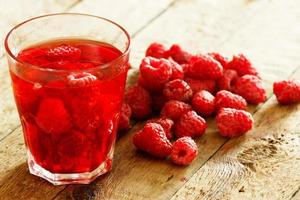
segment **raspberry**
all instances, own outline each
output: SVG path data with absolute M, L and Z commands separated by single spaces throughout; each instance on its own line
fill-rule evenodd
M 237 81 L 238 77 L 238 75 L 236 71 L 235 70 L 227 69 L 228 70 L 224 70 L 223 75 L 220 79 L 217 80 L 218 89 L 221 90 L 225 90 L 232 91 L 232 88 L 236 81 Z
M 266 99 L 266 92 L 262 85 L 262 84 L 261 80 L 257 77 L 252 75 L 244 75 L 237 80 L 234 86 L 234 90 L 233 91 L 237 94 L 243 97 L 249 103 L 254 104 L 258 104 L 264 102 Z
M 202 90 L 206 90 L 210 92 L 211 93 L 215 93 L 216 88 L 216 84 L 214 80 L 205 79 L 201 80 L 194 79 L 188 78 L 185 79 L 185 80 L 189 85 L 193 91 L 194 93 L 198 92 Z
M 174 123 L 171 119 L 165 118 L 153 118 L 155 119 L 151 119 L 146 122 L 149 123 L 147 122 L 152 123 L 156 123 L 162 126 L 165 132 L 166 136 L 169 140 L 173 138 L 172 131 L 173 125 L 174 127 Z
M 221 64 L 224 69 L 227 69 L 228 68 L 227 64 L 228 66 L 229 61 L 227 57 L 225 57 L 218 53 L 214 52 L 210 53 L 207 54 L 210 56 Z
M 181 79 L 185 78 L 184 77 L 183 67 L 171 59 L 169 59 L 169 60 L 171 64 L 172 70 L 172 74 L 170 78 L 170 80 Z
M 215 60 L 211 57 L 207 55 L 198 55 L 197 58 L 190 66 L 186 74 L 189 77 L 199 79 L 210 79 L 215 80 L 221 77 L 222 77 L 223 72 L 223 68 L 221 64 L 217 61 Z
M 176 62 L 180 64 L 183 64 L 188 63 L 189 60 L 191 56 L 191 54 L 183 50 L 178 44 L 175 44 L 171 46 L 169 50 L 169 54 L 172 59 Z
M 161 116 L 164 117 L 169 118 L 173 120 L 177 120 L 181 115 L 193 109 L 191 107 L 190 105 L 183 102 L 178 101 L 174 100 L 170 100 L 172 101 L 168 101 L 164 106 L 161 111 Z
M 69 85 L 75 87 L 86 87 L 92 85 L 97 79 L 97 77 L 89 73 L 85 72 L 80 72 L 82 73 L 73 74 L 69 74 L 71 75 L 67 76 L 68 82 Z
M 140 66 L 140 73 L 143 80 L 143 86 L 147 89 L 151 91 L 155 91 L 157 92 L 162 90 L 164 85 L 164 84 L 168 82 L 172 74 L 172 69 L 171 64 L 168 60 L 164 59 L 158 59 L 150 57 L 145 57 L 142 61 L 142 62 Z
M 257 76 L 259 75 L 257 71 L 252 65 L 252 64 L 248 58 L 244 55 L 243 54 L 240 54 L 233 56 L 232 60 L 228 63 L 228 68 L 236 70 L 239 76 L 248 75 L 246 74 L 251 75 Z
M 59 134 L 64 133 L 69 131 L 72 125 L 70 115 L 66 109 L 64 105 L 63 101 L 57 98 L 46 98 L 40 103 L 36 117 L 36 122 L 39 127 L 45 132 L 53 134 Z
M 192 137 L 196 137 L 201 136 L 203 135 L 207 127 L 206 122 L 203 118 L 198 115 L 197 114 L 195 111 L 189 111 L 182 115 L 175 124 L 175 133 L 177 137 L 178 138 L 186 136 Z
M 125 96 L 125 101 L 131 108 L 132 112 L 132 116 L 137 119 L 142 119 L 148 116 L 151 112 L 151 98 L 149 92 L 144 89 L 143 87 L 139 86 L 133 86 L 127 89 Z
M 189 165 L 196 157 L 198 153 L 198 148 L 195 142 L 192 138 L 188 137 L 182 137 L 180 138 L 174 142 L 173 147 L 172 145 L 171 159 L 175 164 L 180 165 Z
M 168 56 L 168 52 L 165 46 L 162 44 L 154 42 L 155 43 L 150 44 L 146 51 L 146 56 L 148 56 L 156 58 L 167 58 Z
M 298 80 L 288 80 L 284 81 L 274 82 L 273 87 L 273 91 L 276 96 L 277 99 L 280 104 L 289 104 L 296 103 L 300 102 L 300 81 Z
M 91 63 L 87 62 L 73 62 L 66 60 L 61 60 L 57 61 L 49 63 L 42 65 L 43 67 L 52 69 L 56 69 L 73 70 L 90 69 L 95 67 L 96 66 Z
M 133 137 L 133 142 L 135 146 L 139 149 L 148 153 L 153 156 L 160 158 L 164 158 L 170 155 L 170 154 L 172 150 L 172 145 L 168 139 L 167 139 L 166 135 L 162 126 L 156 123 L 147 123 L 143 128 L 143 129 L 137 132 Z
M 215 101 L 216 111 L 217 111 L 222 108 L 232 108 L 242 110 L 246 110 L 247 108 L 247 104 L 246 100 L 242 97 L 238 95 L 225 90 L 221 90 L 216 94 Z
M 28 48 L 30 49 L 23 50 L 18 54 L 17 58 L 23 62 L 28 63 L 30 63 L 29 64 L 41 66 L 50 62 L 46 59 L 46 54 L 47 50 L 42 48 Z
M 57 147 L 57 153 L 62 157 L 76 158 L 80 158 L 85 153 L 87 152 L 83 150 L 87 150 L 87 144 L 86 142 L 87 138 L 85 134 L 78 131 L 74 131 L 69 134 L 64 134 L 60 139 L 58 142 Z
M 204 90 L 197 92 L 193 97 L 192 102 L 192 106 L 193 108 L 199 115 L 204 116 L 211 116 L 213 113 L 215 109 L 215 98 L 212 94 L 205 90 Z
M 123 103 L 121 108 L 120 115 L 119 119 L 118 130 L 126 130 L 130 129 L 131 125 L 130 127 L 130 118 L 132 113 L 131 109 L 129 105 L 125 103 Z
M 78 48 L 68 45 L 63 45 L 59 46 L 52 48 L 47 51 L 46 55 L 49 60 L 54 60 L 52 61 L 59 60 L 70 60 L 75 61 L 80 59 L 81 55 L 81 50 Z
M 176 100 L 185 102 L 189 101 L 193 94 L 193 92 L 189 85 L 184 81 L 179 79 L 177 79 L 167 83 L 164 87 L 163 92 L 164 95 L 167 100 Z
M 98 90 L 97 92 L 98 87 L 90 87 L 84 89 L 83 91 L 81 87 L 77 92 L 75 96 L 71 99 L 72 116 L 74 123 L 78 129 L 84 132 L 88 132 L 93 131 L 97 129 L 102 125 L 103 119 L 103 108 L 101 102 L 103 98 L 99 92 Z
M 251 129 L 253 125 L 253 119 L 251 114 L 250 113 L 243 110 L 239 110 L 231 108 L 222 108 L 218 113 L 216 119 L 217 125 L 221 135 L 225 137 L 234 137 L 242 135 Z
M 182 70 L 183 68 L 183 73 L 186 74 L 190 65 L 191 64 L 181 64 Z

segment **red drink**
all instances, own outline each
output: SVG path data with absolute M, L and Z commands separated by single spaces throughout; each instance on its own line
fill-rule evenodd
M 29 170 L 31 174 L 41 177 L 56 185 L 78 183 L 89 183 L 102 174 L 110 170 L 113 154 L 120 108 L 123 97 L 128 65 L 130 41 L 129 35 L 123 27 L 109 20 L 96 16 L 72 13 L 62 13 L 37 17 L 26 21 L 13 28 L 6 36 L 5 45 L 15 98 L 23 129 L 24 137 L 27 148 Z
M 24 63 L 20 63 L 16 71 L 11 70 L 15 98 L 22 123 L 26 143 L 30 153 L 36 163 L 48 171 L 55 173 L 76 173 L 91 172 L 105 162 L 104 170 L 109 170 L 112 157 L 113 147 L 116 135 L 118 119 L 118 115 L 123 97 L 125 80 L 127 72 L 126 65 L 118 68 L 105 68 L 105 64 L 111 62 L 121 56 L 121 52 L 116 48 L 108 44 L 87 40 L 62 40 L 58 41 L 51 41 L 32 46 L 23 50 L 18 54 L 17 58 Z M 59 75 L 55 75 L 40 69 L 26 67 L 27 63 L 48 69 L 55 69 Z M 98 66 L 102 70 L 95 70 Z M 62 70 L 64 75 L 60 74 Z

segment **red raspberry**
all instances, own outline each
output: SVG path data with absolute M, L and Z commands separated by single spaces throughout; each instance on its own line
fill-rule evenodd
M 289 104 L 296 103 L 300 102 L 300 81 L 298 80 L 286 80 L 288 81 L 284 81 L 274 82 L 273 87 L 273 91 L 276 96 L 277 99 L 280 104 Z
M 164 117 L 169 118 L 175 121 L 176 120 L 183 114 L 193 109 L 191 107 L 190 105 L 183 102 L 178 101 L 174 100 L 170 100 L 172 101 L 168 101 L 164 106 L 161 111 L 161 116 Z
M 168 60 L 164 59 L 158 59 L 150 57 L 145 57 L 142 61 L 142 62 L 140 66 L 140 74 L 143 80 L 143 86 L 147 89 L 151 91 L 161 91 L 163 88 L 164 84 L 168 82 L 172 74 L 172 68 L 171 64 Z
M 253 125 L 253 121 L 254 121 L 251 114 L 250 113 L 243 110 L 239 110 L 231 108 L 222 108 L 218 113 L 216 119 L 217 125 L 221 135 L 225 137 L 234 137 L 242 135 L 251 129 Z
M 213 113 L 215 109 L 215 98 L 212 94 L 205 90 L 203 90 L 198 92 L 193 96 L 192 103 L 193 108 L 199 115 L 204 116 L 211 116 Z
M 124 103 L 123 103 L 121 108 L 120 115 L 119 119 L 118 130 L 126 130 L 130 129 L 131 125 L 130 124 L 130 120 L 132 112 L 130 106 L 128 104 Z
M 228 68 L 236 70 L 239 76 L 248 75 L 246 74 L 251 75 L 257 76 L 259 75 L 257 71 L 252 65 L 252 64 L 248 58 L 244 55 L 243 54 L 240 54 L 233 56 L 232 60 L 228 63 Z
M 166 101 L 165 96 L 164 98 L 163 94 L 153 94 L 152 97 L 152 104 L 153 110 L 160 112 L 164 105 L 165 105 Z
M 142 119 L 148 116 L 151 112 L 151 98 L 149 92 L 144 89 L 143 87 L 139 86 L 133 86 L 127 89 L 125 96 L 125 101 L 131 108 L 132 112 L 132 116 L 137 119 Z
M 156 123 L 147 123 L 143 128 L 143 129 L 137 132 L 133 137 L 133 142 L 135 146 L 139 149 L 148 153 L 153 156 L 160 158 L 164 158 L 170 155 L 170 154 L 172 150 L 172 145 L 168 139 L 167 139 L 166 135 L 162 126 Z
M 210 79 L 215 80 L 221 77 L 222 77 L 223 72 L 223 68 L 221 64 L 217 61 L 215 60 L 211 57 L 207 55 L 198 55 L 196 60 L 195 60 L 193 64 L 191 64 L 186 74 L 189 77 L 199 79 Z
M 238 95 L 225 90 L 221 90 L 216 94 L 215 101 L 216 111 L 217 111 L 222 108 L 232 108 L 242 110 L 246 110 L 247 108 L 247 104 L 246 100 L 242 97 Z
M 68 79 L 68 83 L 70 86 L 77 87 L 86 87 L 91 85 L 94 84 L 97 79 L 97 77 L 89 73 L 85 72 L 81 72 L 81 73 L 70 74 L 67 78 Z
M 43 66 L 44 65 L 49 63 L 49 62 L 46 58 L 46 54 L 47 50 L 43 48 L 31 48 L 23 50 L 18 54 L 17 58 L 23 62 L 28 63 L 29 63 L 33 65 Z
M 218 89 L 221 90 L 225 90 L 232 91 L 232 88 L 236 81 L 237 81 L 238 77 L 238 75 L 236 71 L 235 70 L 227 69 L 228 70 L 224 70 L 223 76 L 219 79 L 217 81 Z
M 171 46 L 169 50 L 169 54 L 172 59 L 176 62 L 180 64 L 183 64 L 188 63 L 189 60 L 191 56 L 191 54 L 183 50 L 178 44 L 175 44 Z
M 78 129 L 84 132 L 88 132 L 93 131 L 97 129 L 102 125 L 103 119 L 103 108 L 101 103 L 102 97 L 98 90 L 100 88 L 96 87 L 88 87 L 84 89 L 83 88 L 75 89 L 77 90 L 76 94 L 71 100 L 72 116 L 74 123 Z
M 251 75 L 244 75 L 237 80 L 234 86 L 234 90 L 233 91 L 237 94 L 243 97 L 249 103 L 254 104 L 258 104 L 266 101 L 266 93 L 265 89 L 264 89 L 261 81 L 258 77 Z
M 57 153 L 62 157 L 67 158 L 65 157 L 74 158 L 79 158 L 85 154 L 83 153 L 87 153 L 87 152 L 83 150 L 87 150 L 87 138 L 85 134 L 78 131 L 72 131 L 72 132 L 68 134 L 64 134 L 59 140 L 57 146 Z
M 191 64 L 181 64 L 182 70 L 183 68 L 183 73 L 186 74 L 190 65 Z
M 192 138 L 188 137 L 181 137 L 174 142 L 172 149 L 171 155 L 171 159 L 175 164 L 182 165 L 189 165 L 196 157 L 198 153 L 198 148 L 195 142 Z
M 205 79 L 201 80 L 194 79 L 188 78 L 185 79 L 185 80 L 189 85 L 193 91 L 194 93 L 198 92 L 202 90 L 206 90 L 210 92 L 211 93 L 215 93 L 216 88 L 216 84 L 214 80 Z
M 193 92 L 189 85 L 184 81 L 179 79 L 177 79 L 167 83 L 164 87 L 163 92 L 164 95 L 167 100 L 176 100 L 185 102 L 189 101 L 193 94 Z
M 170 80 L 181 79 L 185 78 L 184 77 L 184 74 L 182 66 L 177 63 L 171 59 L 169 59 L 169 60 L 171 64 L 172 70 L 172 74 L 170 78 Z
M 154 42 L 155 43 L 150 44 L 146 51 L 146 56 L 148 56 L 156 58 L 167 58 L 168 56 L 168 52 L 165 46 L 162 44 Z
M 166 136 L 169 140 L 173 138 L 172 131 L 174 124 L 174 123 L 171 119 L 165 118 L 153 118 L 155 119 L 151 119 L 146 122 L 149 123 L 147 122 L 151 123 L 155 123 L 160 124 L 163 128 L 165 132 Z
M 206 121 L 201 117 L 194 111 L 189 111 L 182 115 L 175 124 L 175 133 L 177 138 L 184 137 L 184 136 L 195 137 L 202 136 L 207 128 Z
M 227 57 L 225 57 L 218 53 L 214 52 L 210 53 L 207 54 L 210 56 L 221 64 L 224 69 L 227 69 L 228 68 L 227 64 L 228 66 L 229 61 Z
M 78 48 L 68 45 L 63 45 L 59 46 L 52 48 L 47 51 L 46 56 L 47 56 L 49 60 L 70 60 L 75 61 L 80 59 L 81 55 L 81 50 Z
M 36 122 L 39 127 L 45 132 L 55 134 L 59 134 L 64 133 L 69 131 L 72 125 L 70 115 L 66 109 L 64 104 L 63 101 L 57 98 L 46 98 L 40 103 L 36 117 Z

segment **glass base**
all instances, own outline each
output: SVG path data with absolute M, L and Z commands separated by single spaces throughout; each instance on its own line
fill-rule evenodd
M 37 176 L 42 178 L 48 181 L 54 185 L 78 184 L 88 184 L 95 180 L 97 177 L 106 173 L 111 170 L 112 166 L 113 149 L 113 146 L 105 161 L 99 165 L 96 169 L 91 172 L 77 173 L 66 173 L 68 174 L 53 173 L 45 169 L 36 163 L 33 158 L 30 152 L 28 150 L 28 164 L 30 173 Z

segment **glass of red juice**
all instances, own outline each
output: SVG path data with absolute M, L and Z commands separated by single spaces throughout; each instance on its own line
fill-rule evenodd
M 120 109 L 122 103 L 128 67 L 130 39 L 129 35 L 123 27 L 105 18 L 83 14 L 69 13 L 71 14 L 62 13 L 37 17 L 26 21 L 13 28 L 8 34 L 5 40 L 5 45 L 14 95 L 23 130 L 25 142 L 27 148 L 28 162 L 30 173 L 43 178 L 56 185 L 77 183 L 86 184 L 91 182 L 98 176 L 107 172 L 111 169 Z

